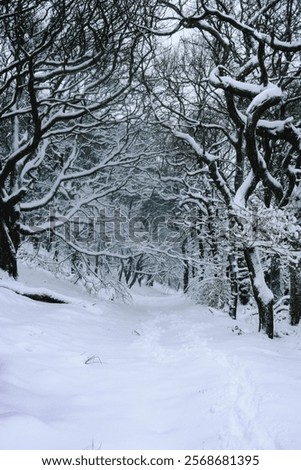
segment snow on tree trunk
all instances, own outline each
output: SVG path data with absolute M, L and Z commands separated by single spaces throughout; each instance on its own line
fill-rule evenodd
M 268 336 L 268 337 L 272 339 L 274 335 L 273 305 L 274 297 L 272 291 L 268 287 L 266 283 L 262 266 L 256 248 L 252 247 L 250 248 L 245 248 L 244 252 L 246 261 L 249 271 L 253 292 L 258 307 L 259 319 L 259 331 L 262 329 Z
M 289 303 L 290 320 L 292 325 L 296 325 L 299 324 L 301 315 L 301 261 L 300 257 L 296 263 L 291 263 L 290 268 L 290 305 Z
M 231 318 L 236 319 L 237 314 L 238 294 L 238 267 L 236 258 L 235 254 L 231 253 L 230 253 L 228 257 L 229 264 L 229 268 L 231 295 L 229 303 L 229 314 Z
M 238 279 L 239 299 L 241 304 L 243 305 L 247 305 L 250 300 L 251 292 L 250 280 L 248 268 L 247 268 L 243 252 L 239 252 L 237 260 L 238 266 Z

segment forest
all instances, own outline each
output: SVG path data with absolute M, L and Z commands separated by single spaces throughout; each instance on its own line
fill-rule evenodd
M 20 261 L 43 268 L 83 286 L 91 293 L 126 300 L 135 284 L 151 286 L 155 283 L 183 292 L 193 300 L 227 312 L 235 320 L 240 304 L 258 311 L 258 329 L 273 339 L 275 317 L 287 313 L 291 325 L 299 325 L 301 313 L 301 247 L 300 243 L 301 171 L 301 3 L 297 0 L 92 0 L 2 0 L 0 6 L 0 266 L 2 274 L 17 279 Z

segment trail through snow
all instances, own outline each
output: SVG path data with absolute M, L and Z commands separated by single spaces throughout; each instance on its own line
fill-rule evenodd
M 71 305 L 46 304 L 21 297 L 5 289 L 0 290 L 0 449 L 7 449 L 301 449 L 301 436 L 299 430 L 301 379 L 301 349 L 298 329 L 292 330 L 292 335 L 272 341 L 257 332 L 254 324 L 243 314 L 237 323 L 224 314 L 193 303 L 179 293 L 165 291 L 160 288 L 141 288 L 134 291 L 132 304 L 126 305 L 100 301 L 89 297 L 78 289 L 45 273 L 23 268 L 21 281 L 32 287 L 45 287 L 74 299 Z
M 258 392 L 252 378 L 249 366 L 232 353 L 228 354 L 214 342 L 212 319 L 198 323 L 200 312 L 191 305 L 190 311 L 185 313 L 187 302 L 182 296 L 176 296 L 172 300 L 168 295 L 166 302 L 162 302 L 162 297 L 152 298 L 152 312 L 158 312 L 158 314 L 153 313 L 144 326 L 145 339 L 141 339 L 139 346 L 145 348 L 145 357 L 152 357 L 157 364 L 164 364 L 169 368 L 171 375 L 169 379 L 176 382 L 172 388 L 178 395 L 187 386 L 192 400 L 187 400 L 187 412 L 183 414 L 181 422 L 183 426 L 187 425 L 187 434 L 191 440 L 189 429 L 191 425 L 191 420 L 194 420 L 193 428 L 198 431 L 194 439 L 196 448 L 240 448 L 246 445 L 250 448 L 260 448 L 264 445 L 274 448 L 274 443 L 266 429 L 258 424 L 260 420 L 259 412 L 262 397 Z M 183 375 L 183 369 L 179 366 L 182 374 L 177 375 L 177 368 L 173 367 L 185 362 L 186 375 Z M 199 436 L 203 436 L 202 442 L 196 440 L 199 432 Z M 192 443 L 186 442 L 185 448 Z M 206 312 L 202 311 L 202 315 L 206 316 Z M 160 410 L 163 415 L 165 410 Z M 171 371 L 175 371 L 174 377 Z

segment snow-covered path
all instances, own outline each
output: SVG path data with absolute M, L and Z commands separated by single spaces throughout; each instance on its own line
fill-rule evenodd
M 239 449 L 301 449 L 301 436 L 299 430 L 301 379 L 301 348 L 298 334 L 272 341 L 254 332 L 256 328 L 243 317 L 236 323 L 221 312 L 213 312 L 184 298 L 181 294 L 165 292 L 159 289 L 143 288 L 135 291 L 133 304 L 127 305 L 94 301 L 69 284 L 60 282 L 45 274 L 27 270 L 23 274 L 24 281 L 31 286 L 44 286 L 74 298 L 72 305 L 50 305 L 24 298 L 4 289 L 0 289 L 0 449 L 7 449 Z M 244 334 L 237 335 L 236 324 Z
M 182 448 L 224 449 L 245 448 L 275 448 L 275 443 L 260 418 L 260 408 L 264 401 L 264 397 L 258 391 L 251 372 L 255 362 L 242 360 L 229 347 L 229 352 L 225 350 L 225 345 L 218 340 L 213 322 L 207 309 L 192 305 L 180 295 L 151 297 L 148 313 L 149 318 L 144 324 L 139 343 L 137 340 L 137 356 L 144 357 L 144 362 L 149 364 L 151 369 L 149 376 L 154 378 L 149 388 L 154 394 L 165 398 L 166 407 L 160 402 L 159 410 L 154 409 L 149 415 L 159 417 L 156 423 L 161 425 L 159 431 L 170 435 L 170 447 L 175 436 L 177 440 L 182 435 Z M 216 318 L 233 335 L 234 324 L 228 318 Z M 141 411 L 149 409 L 157 403 L 147 396 L 142 402 Z M 164 371 L 164 377 L 156 376 L 156 371 Z M 145 304 L 145 296 L 140 304 L 142 309 Z

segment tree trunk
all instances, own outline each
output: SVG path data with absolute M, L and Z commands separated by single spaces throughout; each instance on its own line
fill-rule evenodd
M 147 276 L 146 286 L 151 287 L 153 287 L 154 283 L 154 279 L 153 275 L 149 274 Z
M 187 260 L 184 260 L 183 280 L 183 289 L 184 293 L 186 293 L 188 292 L 189 284 L 189 264 Z
M 273 306 L 274 297 L 271 291 L 268 287 L 264 278 L 264 274 L 258 254 L 256 248 L 246 248 L 244 251 L 246 261 L 249 271 L 254 297 L 258 306 L 259 320 L 259 331 L 262 329 L 268 336 L 268 337 L 272 339 L 274 335 Z
M 187 293 L 188 292 L 189 284 L 189 263 L 187 259 L 185 258 L 186 256 L 186 249 L 188 241 L 186 237 L 183 241 L 181 248 L 182 253 L 183 257 L 184 266 L 183 271 L 183 289 L 184 293 Z
M 276 254 L 271 256 L 270 274 L 270 287 L 274 295 L 276 300 L 277 300 L 282 296 L 281 287 L 281 267 L 280 256 Z
M 17 225 L 18 216 L 18 212 L 13 207 L 8 213 L 8 210 L 4 210 L 1 206 L 0 211 L 0 268 L 6 272 L 12 277 L 17 278 L 18 273 L 17 268 L 17 251 L 19 247 L 20 243 L 20 236 L 19 231 Z
M 251 294 L 251 287 L 250 282 L 249 271 L 246 265 L 245 258 L 243 254 L 244 253 L 239 252 L 239 255 L 237 260 L 238 266 L 238 279 L 239 297 L 240 303 L 243 305 L 247 305 L 250 300 Z
M 229 269 L 230 284 L 231 292 L 231 296 L 229 304 L 229 314 L 231 318 L 236 319 L 237 315 L 238 293 L 238 268 L 235 254 L 232 253 L 228 255 Z
M 299 324 L 301 315 L 301 259 L 297 259 L 299 260 L 295 264 L 291 263 L 290 268 L 290 298 L 289 309 L 290 315 L 291 325 L 295 325 Z

